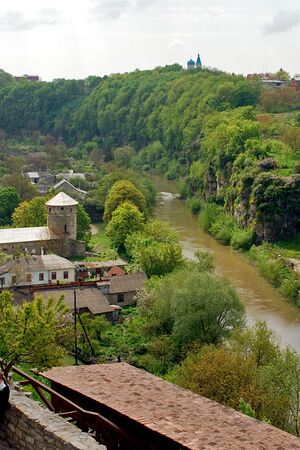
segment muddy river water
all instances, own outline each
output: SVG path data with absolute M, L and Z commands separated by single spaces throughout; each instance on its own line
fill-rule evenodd
M 248 262 L 244 257 L 229 247 L 219 244 L 214 238 L 202 231 L 199 225 L 197 216 L 193 215 L 183 200 L 179 199 L 176 193 L 175 183 L 167 180 L 160 176 L 150 175 L 150 179 L 156 187 L 158 193 L 154 216 L 166 221 L 178 231 L 185 256 L 189 258 L 194 258 L 194 252 L 198 249 L 210 250 L 213 254 L 217 273 L 221 274 L 229 278 L 237 289 L 246 307 L 248 322 L 251 324 L 257 320 L 265 320 L 271 328 L 279 334 L 283 343 L 289 344 L 300 354 L 300 312 L 281 297 L 258 273 L 255 267 Z

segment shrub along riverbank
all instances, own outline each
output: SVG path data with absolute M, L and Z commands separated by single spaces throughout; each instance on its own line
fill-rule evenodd
M 251 228 L 242 228 L 238 225 L 233 216 L 226 213 L 223 207 L 214 203 L 205 203 L 200 200 L 193 198 L 187 202 L 193 212 L 199 214 L 199 224 L 204 230 L 212 235 L 219 241 L 225 245 L 229 245 L 235 249 L 243 252 L 257 267 L 261 275 L 278 290 L 280 294 L 300 308 L 300 274 L 295 271 L 292 264 L 289 260 L 291 250 L 286 254 L 283 242 L 280 246 L 265 242 L 259 245 L 255 245 L 256 236 Z M 289 242 L 290 248 L 293 248 L 291 239 Z M 294 240 L 297 247 L 297 239 Z

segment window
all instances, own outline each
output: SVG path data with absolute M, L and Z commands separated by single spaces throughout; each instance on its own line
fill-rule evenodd
M 64 232 L 67 233 L 67 225 L 64 225 Z
M 64 207 L 61 207 L 61 210 L 64 210 Z
M 6 278 L 2 277 L 0 279 L 0 288 L 4 288 L 3 287 L 5 283 L 5 279 Z
M 39 281 L 44 281 L 44 273 L 39 273 Z
M 33 280 L 32 279 L 31 273 L 27 273 L 26 276 L 26 282 L 30 282 L 29 283 Z
M 51 272 L 51 280 L 56 280 L 57 276 L 56 272 Z
M 68 271 L 64 271 L 63 273 L 63 277 L 64 279 L 68 279 L 69 278 Z
M 121 303 L 124 302 L 124 294 L 117 294 L 117 302 Z

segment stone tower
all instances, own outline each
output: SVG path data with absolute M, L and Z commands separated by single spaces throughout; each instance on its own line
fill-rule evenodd
M 48 227 L 50 230 L 52 232 L 61 239 L 66 240 L 76 240 L 77 228 L 77 208 L 78 202 L 63 192 L 60 192 L 46 203 L 48 210 Z

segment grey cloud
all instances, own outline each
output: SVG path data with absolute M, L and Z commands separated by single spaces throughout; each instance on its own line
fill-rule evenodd
M 26 15 L 26 13 L 21 13 L 20 11 L 8 10 L 4 14 L 0 15 L 0 31 L 16 31 L 27 30 L 35 28 L 39 26 L 46 25 L 50 26 L 54 25 L 60 21 L 57 11 L 51 8 L 47 8 L 41 10 L 31 17 Z
M 293 29 L 300 24 L 300 9 L 298 10 L 287 10 L 278 12 L 273 18 L 270 23 L 266 24 L 263 29 L 265 34 L 269 34 L 284 33 Z

